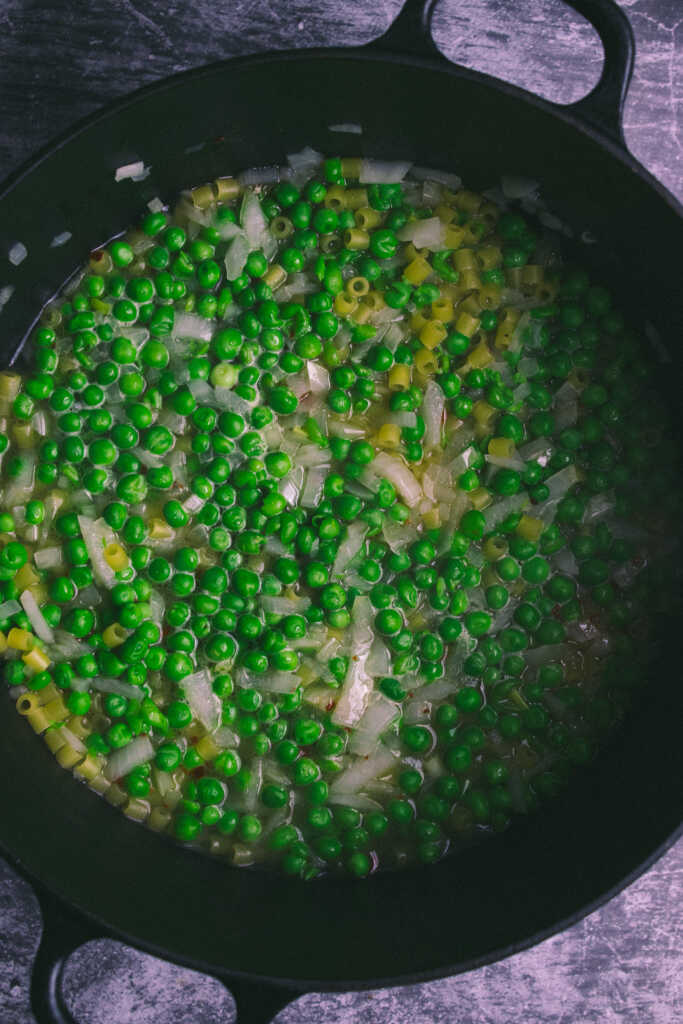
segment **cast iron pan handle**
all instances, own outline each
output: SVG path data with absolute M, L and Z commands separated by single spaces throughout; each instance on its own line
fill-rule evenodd
M 39 891 L 37 895 L 43 922 L 41 938 L 33 966 L 30 984 L 30 1000 L 32 1013 L 38 1024 L 78 1024 L 68 1008 L 61 992 L 64 968 L 69 956 L 86 942 L 111 937 L 105 929 L 92 927 L 85 918 L 71 911 L 66 904 L 47 892 Z M 227 985 L 236 1003 L 237 1015 L 236 1024 L 269 1024 L 278 1012 L 301 994 L 297 991 L 254 981 L 230 980 Z M 226 979 L 218 977 L 223 985 Z
M 577 102 L 565 107 L 622 149 L 626 148 L 623 133 L 622 117 L 624 104 L 633 69 L 635 46 L 633 32 L 628 18 L 614 0 L 564 0 L 567 4 L 588 20 L 598 33 L 604 49 L 604 63 L 599 81 L 589 94 Z M 407 0 L 397 18 L 383 35 L 368 45 L 372 49 L 387 50 L 447 62 L 433 41 L 431 29 L 432 16 L 438 0 Z
M 40 907 L 43 925 L 40 942 L 33 966 L 30 983 L 30 994 L 31 1010 L 38 1024 L 77 1024 L 67 1007 L 61 992 L 62 975 L 67 959 L 77 948 L 91 940 L 104 937 L 102 930 L 94 930 L 84 918 L 70 911 L 67 905 L 45 891 L 40 891 L 36 893 Z

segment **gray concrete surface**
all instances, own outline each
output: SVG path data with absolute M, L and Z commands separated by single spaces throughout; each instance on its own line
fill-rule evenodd
M 46 0 L 0 0 L 0 180 L 57 132 L 111 98 L 170 73 L 226 56 L 272 48 L 365 43 L 384 30 L 400 6 L 399 0 L 360 0 L 343 4 L 329 0 L 194 0 L 78 0 L 69 4 Z M 339 995 L 306 995 L 280 1013 L 277 1024 L 628 1024 L 672 1024 L 683 1019 L 683 842 L 679 842 L 644 876 L 606 906 L 563 933 L 505 961 L 462 976 L 405 988 Z M 571 102 L 585 93 L 599 76 L 601 50 L 594 31 L 559 0 L 442 0 L 435 17 L 435 36 L 449 58 L 517 83 L 558 102 Z M 70 960 L 66 975 L 66 997 L 79 1024 L 229 1024 L 234 1014 L 233 1002 L 220 983 L 109 941 L 83 947 Z M 679 0 L 618 0 L 632 20 L 639 52 L 625 119 L 627 142 L 633 153 L 677 196 L 683 199 L 683 2 Z M 27 983 L 42 924 L 31 889 L 0 860 L 0 1024 L 33 1024 L 27 997 Z

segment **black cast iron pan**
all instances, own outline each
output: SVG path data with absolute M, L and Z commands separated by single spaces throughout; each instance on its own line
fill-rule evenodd
M 45 924 L 34 972 L 31 1004 L 40 1024 L 67 1024 L 71 1019 L 58 992 L 61 968 L 68 953 L 88 938 L 111 935 L 156 955 L 198 968 L 227 982 L 237 999 L 240 1021 L 264 1022 L 298 993 L 419 981 L 466 970 L 517 951 L 564 927 L 599 905 L 645 870 L 677 836 L 681 822 L 680 663 L 675 622 L 662 622 L 662 641 L 653 651 L 647 699 L 606 752 L 552 808 L 494 840 L 427 868 L 375 876 L 361 884 L 332 878 L 308 885 L 255 871 L 238 871 L 177 846 L 126 820 L 64 773 L 7 704 L 0 743 L 0 846 L 5 854 L 37 888 Z M 277 163 L 307 143 L 324 152 L 417 160 L 422 165 L 456 169 L 471 188 L 492 186 L 502 173 L 539 178 L 549 207 L 578 230 L 594 234 L 596 275 L 614 284 L 631 317 L 656 329 L 671 352 L 661 398 L 676 407 L 680 387 L 683 314 L 679 284 L 683 226 L 678 203 L 625 151 L 620 114 L 633 63 L 633 40 L 628 22 L 612 0 L 570 0 L 601 35 L 606 57 L 600 82 L 587 98 L 561 108 L 492 78 L 451 65 L 435 50 L 429 30 L 431 0 L 410 0 L 389 33 L 368 47 L 268 54 L 220 63 L 158 82 L 106 108 L 75 127 L 16 173 L 0 190 L 0 259 L 18 239 L 28 247 L 28 259 L 6 273 L 15 290 L 0 318 L 0 338 L 6 363 L 15 357 L 36 313 L 93 247 L 127 227 L 155 194 L 169 199 L 183 187 L 251 166 Z M 114 183 L 115 167 L 140 159 L 152 168 L 147 180 Z M 329 124 L 362 123 L 363 136 L 330 134 Z M 67 229 L 73 234 L 66 246 L 50 249 L 49 240 Z

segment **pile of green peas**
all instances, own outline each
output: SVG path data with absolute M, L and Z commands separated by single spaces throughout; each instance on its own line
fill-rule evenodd
M 101 765 L 141 735 L 151 738 L 155 756 L 112 783 L 142 821 L 240 864 L 262 862 L 304 879 L 339 870 L 361 878 L 380 868 L 432 862 L 482 833 L 499 831 L 561 789 L 623 715 L 639 678 L 639 635 L 658 577 L 648 553 L 619 526 L 633 521 L 657 533 L 676 511 L 672 453 L 663 418 L 652 419 L 653 374 L 633 330 L 581 268 L 546 273 L 552 296 L 538 295 L 513 346 L 497 344 L 499 330 L 514 302 L 502 303 L 503 287 L 519 285 L 524 267 L 534 267 L 537 238 L 530 222 L 515 212 L 479 214 L 481 198 L 444 194 L 442 204 L 480 261 L 479 287 L 501 292 L 496 308 L 480 308 L 467 334 L 446 320 L 441 343 L 429 348 L 421 339 L 422 321 L 433 324 L 439 301 L 478 302 L 476 287 L 458 295 L 457 249 L 416 253 L 400 237 L 407 224 L 435 215 L 408 185 L 370 185 L 361 197 L 376 226 L 364 234 L 342 160 L 332 157 L 302 188 L 288 181 L 256 191 L 274 242 L 271 258 L 252 248 L 240 273 L 228 280 L 224 261 L 243 198 L 203 205 L 201 220 L 187 216 L 187 206 L 147 213 L 138 227 L 93 254 L 76 288 L 44 310 L 25 375 L 0 381 L 3 495 L 29 480 L 25 501 L 0 507 L 0 598 L 4 604 L 32 589 L 48 627 L 78 645 L 73 657 L 43 643 L 50 666 L 35 672 L 19 657 L 6 661 L 6 683 L 38 695 L 56 686 L 71 717 L 82 721 L 88 755 Z M 379 742 L 395 752 L 395 770 L 355 801 L 339 802 L 335 781 L 358 759 L 350 748 L 354 730 L 335 723 L 334 710 L 350 675 L 354 602 L 369 596 L 375 635 L 387 651 L 391 669 L 373 680 L 374 691 L 396 705 L 396 720 Z M 445 411 L 444 438 L 471 424 L 469 464 L 451 482 L 467 505 L 457 523 L 429 521 L 383 476 L 372 491 L 362 485 L 379 452 L 379 426 L 409 413 L 391 451 L 418 479 L 444 455 L 425 448 L 424 395 L 430 378 L 441 388 Z M 280 443 L 284 436 L 325 451 L 325 474 L 314 502 L 305 507 L 282 493 L 298 462 Z M 125 556 L 107 587 L 91 558 L 79 515 L 101 520 Z M 207 670 L 228 746 L 212 744 L 183 681 Z M 396 315 L 403 337 L 393 346 L 384 342 L 375 315 L 347 293 L 353 279 Z M 508 440 L 516 451 L 541 439 L 547 449 L 512 469 L 487 461 L 491 439 Z M 315 408 L 302 397 L 300 382 L 312 361 L 328 370 L 330 386 Z M 364 540 L 349 570 L 336 574 L 333 566 L 351 525 L 364 525 Z M 556 395 L 569 379 L 576 392 L 576 416 L 558 428 Z M 278 285 L 298 273 L 311 285 L 297 300 L 278 301 Z M 577 480 L 553 505 L 547 480 L 573 466 Z M 491 527 L 487 509 L 521 494 L 526 503 Z M 291 692 L 274 692 L 258 682 L 278 673 L 301 674 Z M 198 336 L 176 344 L 176 317 L 195 316 Z M 453 677 L 458 687 L 420 704 L 420 689 Z M 0 620 L 2 634 L 32 628 L 25 610 Z M 609 640 L 609 658 L 592 655 L 587 624 Z M 98 677 L 120 681 L 119 693 L 81 686 Z M 324 637 L 339 640 L 326 662 L 315 661 Z M 233 403 L 207 400 L 208 388 L 231 389 Z M 269 599 L 290 599 L 292 612 L 268 611 Z M 427 279 L 415 284 L 412 265 L 427 262 Z M 398 526 L 412 538 L 405 545 L 388 542 Z M 609 516 L 592 512 L 604 496 Z M 49 566 L 35 555 L 56 550 Z

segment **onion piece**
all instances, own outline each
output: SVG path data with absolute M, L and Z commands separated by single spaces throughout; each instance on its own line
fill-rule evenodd
M 298 614 L 306 610 L 310 605 L 310 599 L 298 596 L 293 598 L 282 596 L 264 595 L 260 595 L 260 603 L 263 610 L 268 613 L 281 615 Z
M 35 597 L 31 591 L 27 589 L 20 594 L 20 601 L 35 633 L 44 643 L 49 644 L 54 643 L 54 634 L 44 617 L 38 605 Z
M 386 748 L 380 748 L 375 754 L 366 758 L 360 758 L 337 776 L 330 786 L 331 795 L 337 796 L 344 794 L 354 794 L 368 783 L 379 777 L 389 774 L 398 763 L 398 759 L 394 753 Z
M 462 187 L 462 179 L 454 173 L 443 170 L 413 165 L 410 172 L 412 177 L 418 180 L 431 180 L 443 185 L 452 190 L 456 191 Z
M 382 805 L 372 798 L 367 796 L 349 792 L 331 793 L 327 801 L 334 805 L 348 806 L 360 811 L 365 812 L 382 810 Z
M 489 464 L 496 467 L 505 468 L 516 470 L 522 472 L 525 468 L 525 463 L 520 458 L 512 456 L 508 457 L 485 454 L 485 461 Z
M 443 429 L 445 421 L 445 397 L 442 388 L 430 378 L 426 386 L 422 406 L 422 413 L 425 425 L 424 446 L 428 450 L 440 447 L 442 443 Z
M 247 242 L 250 250 L 259 249 L 265 250 L 269 248 L 268 242 L 273 243 L 272 237 L 268 230 L 268 224 L 259 199 L 253 191 L 249 190 L 245 193 L 240 212 L 240 223 L 244 230 Z
M 294 506 L 297 504 L 299 496 L 304 479 L 305 471 L 303 467 L 294 467 L 280 482 L 278 486 L 279 493 L 283 496 L 289 505 Z
M 302 446 L 296 451 L 295 460 L 297 466 L 302 466 L 307 468 L 327 466 L 329 469 L 331 457 L 329 451 L 315 444 L 307 444 Z
M 87 754 L 87 747 L 78 736 L 65 726 L 60 726 L 60 735 L 72 749 L 82 754 Z
M 10 599 L 0 604 L 0 619 L 4 619 L 9 618 L 22 610 L 20 602 L 13 599 Z
M 211 736 L 216 745 L 222 748 L 231 748 L 239 746 L 240 740 L 239 736 L 231 729 L 223 725 L 214 731 Z
M 112 781 L 129 774 L 131 770 L 151 760 L 154 756 L 154 749 L 148 736 L 138 736 L 124 747 L 118 750 L 109 757 L 104 772 L 105 776 Z
M 370 159 L 362 159 L 359 180 L 360 184 L 383 183 L 398 183 L 402 181 L 412 166 L 411 161 L 381 161 Z
M 28 254 L 28 251 L 25 245 L 21 242 L 15 242 L 10 248 L 8 252 L 8 261 L 14 266 L 20 265 L 26 258 Z
M 100 583 L 110 589 L 116 582 L 116 574 L 104 558 L 104 547 L 113 542 L 114 536 L 103 519 L 93 520 L 83 515 L 78 515 L 78 521 L 81 532 L 93 569 L 94 574 Z
M 503 194 L 506 198 L 513 199 L 519 199 L 531 197 L 537 198 L 540 182 L 521 176 L 501 176 L 501 186 Z
M 114 174 L 115 182 L 118 182 L 129 179 L 136 181 L 142 180 L 148 176 L 150 168 L 145 166 L 143 160 L 139 160 L 132 163 L 117 167 Z
M 299 676 L 294 672 L 272 672 L 259 675 L 253 675 L 249 677 L 254 689 L 265 692 L 280 693 L 291 693 L 295 692 L 301 681 Z
M 221 712 L 221 702 L 218 696 L 213 691 L 211 676 L 207 669 L 203 669 L 185 677 L 179 684 L 195 717 L 209 732 L 213 732 L 220 724 Z
M 313 466 L 307 470 L 305 485 L 300 497 L 300 503 L 303 508 L 314 508 L 319 502 L 323 492 L 324 483 L 328 473 L 327 467 L 317 466 Z
M 366 664 L 374 638 L 372 625 L 374 616 L 369 597 L 359 596 L 354 602 L 351 614 L 352 619 L 351 628 L 349 665 L 340 696 L 332 716 L 333 723 L 353 728 L 365 712 L 372 692 L 373 681 L 366 669 Z
M 529 497 L 524 493 L 518 493 L 495 503 L 488 508 L 484 510 L 483 514 L 485 519 L 485 529 L 487 532 L 493 529 L 508 516 L 521 511 L 529 505 Z
M 356 123 L 338 123 L 340 124 L 329 125 L 327 129 L 331 132 L 354 134 L 362 134 L 363 129 L 361 125 Z
M 375 693 L 368 705 L 351 736 L 349 744 L 349 752 L 361 756 L 367 756 L 373 753 L 382 734 L 387 731 L 401 714 L 398 705 L 379 694 Z
M 264 185 L 277 184 L 280 180 L 280 167 L 277 165 L 267 165 L 249 168 L 242 172 L 238 176 L 238 180 L 243 186 Z
M 58 233 L 52 239 L 50 243 L 50 248 L 55 248 L 60 247 L 67 243 L 72 237 L 72 233 L 69 230 Z
M 389 676 L 391 672 L 391 659 L 388 649 L 379 637 L 376 636 L 371 648 L 366 667 L 369 674 L 374 677 L 380 677 Z
M 238 234 L 235 234 L 227 249 L 224 260 L 227 281 L 232 281 L 239 277 L 243 270 L 246 264 L 250 249 L 248 240 L 243 231 Z
M 199 339 L 205 341 L 210 341 L 213 334 L 213 326 L 212 321 L 192 313 L 182 312 L 177 312 L 175 315 L 172 333 L 172 337 Z
M 26 453 L 23 457 L 23 464 L 18 474 L 14 477 L 2 496 L 4 507 L 9 508 L 18 505 L 24 506 L 30 498 L 33 491 L 36 456 Z
M 560 643 L 538 647 L 524 651 L 523 655 L 528 666 L 537 667 L 552 661 L 558 661 L 570 655 L 572 651 L 571 645 L 564 643 Z
M 330 377 L 328 371 L 321 364 L 314 360 L 308 360 L 307 365 L 307 370 L 310 390 L 315 394 L 327 393 L 330 389 Z
M 550 492 L 547 500 L 552 502 L 562 498 L 578 480 L 578 473 L 576 468 L 573 463 L 545 479 L 545 484 Z
M 396 458 L 384 453 L 379 453 L 372 463 L 373 470 L 392 483 L 405 502 L 408 507 L 415 507 L 424 496 L 420 485 L 410 470 Z
M 131 684 L 126 683 L 117 678 L 98 676 L 89 680 L 89 685 L 95 690 L 106 693 L 113 693 L 131 700 L 142 700 L 144 697 L 144 692 L 141 687 Z
M 6 285 L 1 287 L 0 288 L 0 312 L 1 312 L 12 296 L 15 290 L 13 285 Z
M 438 217 L 425 218 L 427 219 L 416 220 L 408 224 L 398 232 L 398 236 L 401 241 L 412 242 L 417 249 L 426 248 L 432 251 L 439 251 L 444 250 L 446 226 Z
M 416 699 L 432 701 L 440 700 L 455 692 L 461 688 L 461 683 L 457 681 L 445 679 L 439 679 L 431 683 L 421 687 L 416 692 Z
M 331 571 L 331 576 L 335 577 L 343 573 L 361 550 L 368 527 L 364 522 L 356 521 L 346 527 L 345 535 L 338 548 Z

